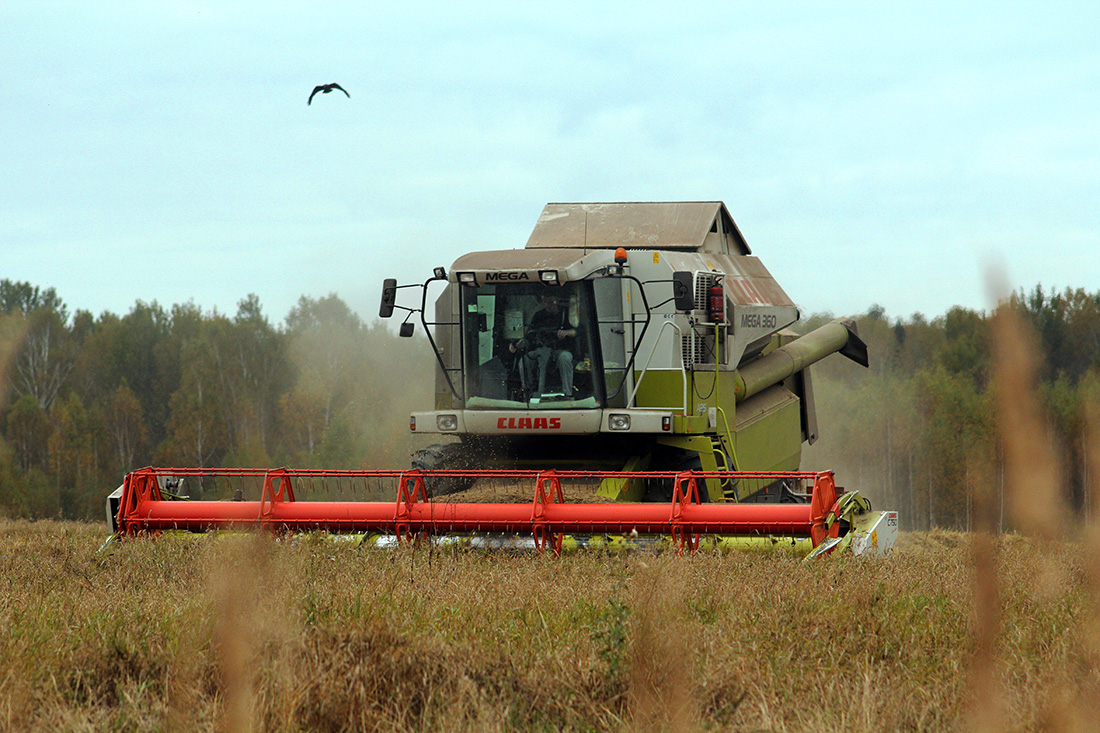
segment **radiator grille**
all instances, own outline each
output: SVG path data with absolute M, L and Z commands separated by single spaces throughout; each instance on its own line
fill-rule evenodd
M 695 282 L 695 309 L 701 311 L 706 311 L 708 303 L 709 293 L 710 288 L 717 282 L 718 276 L 714 274 L 705 272 L 697 272 Z
M 708 364 L 714 362 L 707 336 L 694 332 L 682 336 L 682 346 L 683 362 L 686 367 L 695 364 Z

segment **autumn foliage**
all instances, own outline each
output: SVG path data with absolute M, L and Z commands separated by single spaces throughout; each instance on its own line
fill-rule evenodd
M 422 339 L 400 339 L 379 322 L 367 325 L 334 294 L 320 299 L 302 297 L 280 325 L 270 322 L 255 295 L 241 300 L 235 316 L 204 311 L 192 302 L 167 308 L 138 301 L 125 316 L 78 311 L 71 315 L 54 291 L 0 280 L 0 514 L 19 517 L 101 518 L 104 498 L 130 469 L 148 465 L 224 466 L 385 467 L 408 464 L 407 415 L 411 409 L 428 406 L 432 387 L 432 356 Z
M 1028 511 L 1034 513 L 1055 502 L 1067 505 L 1079 519 L 1089 514 L 1100 487 L 1100 476 L 1090 469 L 1089 448 L 1090 414 L 1100 403 L 1100 294 L 1076 290 L 1056 293 L 1039 289 L 1012 295 L 990 314 L 957 307 L 932 320 L 919 316 L 891 319 L 878 307 L 858 318 L 859 333 L 869 346 L 870 370 L 862 370 L 840 359 L 828 359 L 813 368 L 821 439 L 804 454 L 806 468 L 836 470 L 839 483 L 873 498 L 876 507 L 899 509 L 904 529 L 972 529 L 976 527 L 975 498 L 985 492 L 991 496 L 994 529 L 1020 529 L 1012 514 L 1005 448 L 1015 449 L 1034 467 L 1043 466 L 1054 495 L 1027 496 Z M 1000 365 L 1028 363 L 1028 370 L 1006 386 L 999 411 L 995 383 L 994 325 L 997 313 L 1012 313 L 1022 331 L 1000 355 Z M 1021 419 L 1026 414 L 1027 440 L 1011 440 L 1021 435 Z

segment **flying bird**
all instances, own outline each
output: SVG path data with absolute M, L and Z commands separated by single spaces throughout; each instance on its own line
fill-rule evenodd
M 319 85 L 314 88 L 307 101 L 307 105 L 311 104 L 313 98 L 318 92 L 327 94 L 336 89 L 344 93 L 350 99 L 350 94 L 338 84 L 334 83 L 329 84 Z

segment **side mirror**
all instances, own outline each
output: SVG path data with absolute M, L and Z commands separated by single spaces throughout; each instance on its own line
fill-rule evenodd
M 695 309 L 695 298 L 693 290 L 694 280 L 694 276 L 692 272 L 686 271 L 677 271 L 673 273 L 673 292 L 675 307 L 677 311 L 690 311 Z
M 407 338 L 413 336 L 414 332 L 414 323 L 410 322 L 403 322 L 400 327 L 399 332 L 399 336 L 403 338 Z
M 380 307 L 379 312 L 379 317 L 384 318 L 388 318 L 392 316 L 394 309 L 396 299 L 397 281 L 393 278 L 388 278 L 384 280 Z

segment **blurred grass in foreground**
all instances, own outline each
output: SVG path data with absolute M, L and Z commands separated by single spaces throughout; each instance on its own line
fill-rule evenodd
M 808 563 L 782 555 L 608 555 L 591 552 L 559 558 L 431 549 L 376 551 L 312 536 L 291 544 L 243 535 L 170 536 L 132 541 L 98 555 L 103 526 L 1 521 L 0 543 L 0 726 L 13 730 L 417 730 L 431 727 L 447 730 L 946 730 L 973 727 L 972 710 L 985 710 L 990 701 L 973 699 L 976 623 L 971 536 L 944 532 L 903 535 L 894 555 L 878 562 L 839 557 Z M 1095 627 L 1089 556 L 1082 542 L 1038 540 L 1011 535 L 995 539 L 1001 612 L 990 666 L 1003 720 L 1011 729 L 1087 729 L 1089 702 L 1100 686 L 1092 638 Z

